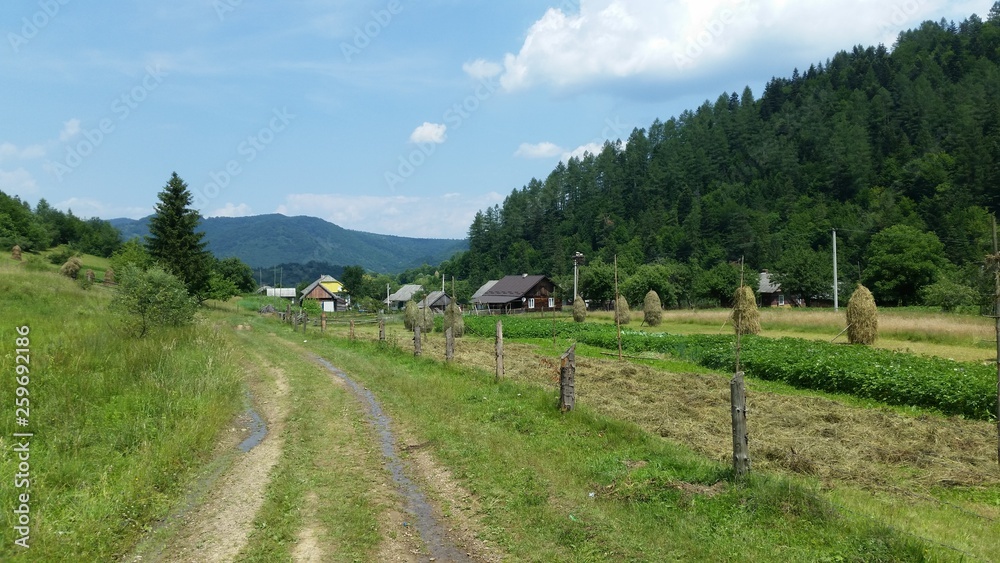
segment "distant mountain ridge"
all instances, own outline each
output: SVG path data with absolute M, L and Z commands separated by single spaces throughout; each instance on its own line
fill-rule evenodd
M 198 228 L 205 233 L 209 251 L 219 258 L 236 256 L 254 268 L 268 267 L 284 263 L 304 263 L 315 261 L 344 265 L 362 265 L 366 270 L 382 273 L 396 273 L 425 264 L 437 264 L 468 248 L 467 240 L 411 238 L 349 230 L 319 218 L 304 216 L 289 217 L 279 214 L 262 215 L 232 218 L 224 217 L 202 218 Z M 124 240 L 148 235 L 148 217 L 139 220 L 123 218 L 108 221 L 120 231 Z

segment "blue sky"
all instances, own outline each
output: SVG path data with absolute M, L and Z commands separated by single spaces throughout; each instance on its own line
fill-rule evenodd
M 286 0 L 198 0 L 107 2 L 38 0 L 5 2 L 0 19 L 0 190 L 35 204 L 40 199 L 84 217 L 141 217 L 151 213 L 157 195 L 175 170 L 195 193 L 195 207 L 208 217 L 279 213 L 320 217 L 351 229 L 404 236 L 463 238 L 476 211 L 499 202 L 534 177 L 543 178 L 562 160 L 679 113 L 749 85 L 757 97 L 771 76 L 787 76 L 857 44 L 891 46 L 898 33 L 928 19 L 962 20 L 975 12 L 984 18 L 994 1 L 858 0 L 795 2 L 788 0 L 421 0 Z

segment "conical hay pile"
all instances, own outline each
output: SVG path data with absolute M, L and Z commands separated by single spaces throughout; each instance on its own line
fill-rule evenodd
M 662 306 L 661 301 L 658 295 L 654 290 L 650 290 L 646 295 L 643 302 L 644 321 L 649 326 L 658 326 L 662 321 Z
M 755 335 L 760 333 L 761 328 L 760 323 L 760 314 L 756 305 L 756 299 L 753 290 L 749 287 L 744 285 L 737 289 L 734 295 L 734 307 L 731 317 L 736 334 L 751 334 Z
M 631 319 L 631 311 L 628 302 L 624 296 L 619 296 L 616 301 L 615 308 L 615 320 L 622 325 L 626 325 L 630 323 Z
M 444 319 L 444 331 L 451 327 L 453 337 L 457 338 L 463 336 L 464 332 L 464 320 L 461 311 L 456 302 L 451 302 L 446 309 Z
M 587 312 L 586 304 L 584 299 L 578 295 L 574 299 L 572 312 L 574 321 L 580 323 L 584 322 L 586 320 Z
M 859 284 L 850 298 L 846 312 L 847 331 L 849 343 L 854 344 L 872 345 L 876 341 L 878 334 L 878 321 L 876 304 L 870 291 L 864 286 Z

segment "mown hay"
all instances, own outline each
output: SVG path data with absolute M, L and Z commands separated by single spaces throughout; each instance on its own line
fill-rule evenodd
M 106 285 L 110 285 L 115 284 L 115 276 L 113 268 L 108 268 L 104 274 L 103 283 Z
M 464 332 L 464 321 L 462 312 L 457 303 L 453 302 L 447 306 L 444 317 L 444 331 L 451 327 L 453 337 L 458 338 L 463 336 Z
M 643 302 L 644 321 L 649 326 L 655 327 L 661 324 L 662 320 L 662 306 L 661 301 L 658 295 L 654 290 L 650 290 L 646 295 Z
M 744 335 L 749 334 L 755 335 L 759 334 L 761 330 L 760 319 L 760 314 L 756 304 L 756 298 L 753 290 L 748 286 L 744 285 L 737 289 L 734 295 L 734 306 L 731 317 L 734 328 L 736 334 Z
M 878 320 L 876 304 L 870 291 L 860 283 L 850 298 L 846 312 L 846 316 L 848 340 L 852 344 L 873 345 L 878 336 Z
M 587 316 L 587 307 L 584 299 L 578 295 L 574 299 L 572 311 L 574 322 L 581 323 L 585 321 Z
M 60 273 L 75 280 L 79 272 L 82 267 L 82 263 L 78 257 L 73 256 L 64 263 L 60 269 Z
M 17 261 L 21 261 L 22 257 L 22 248 L 18 245 L 14 245 L 12 249 L 11 254 L 12 259 Z
M 622 325 L 626 325 L 630 323 L 631 319 L 631 311 L 628 303 L 625 297 L 620 295 L 616 300 L 615 309 L 615 320 Z
M 432 333 L 434 329 L 434 319 L 435 313 L 431 308 L 426 306 L 422 309 L 419 309 L 417 323 L 420 324 L 422 332 L 426 334 Z

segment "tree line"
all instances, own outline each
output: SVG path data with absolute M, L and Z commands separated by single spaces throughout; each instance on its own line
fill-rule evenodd
M 533 179 L 498 205 L 478 212 L 469 229 L 469 250 L 440 266 L 445 273 L 469 280 L 471 286 L 511 273 L 548 273 L 564 288 L 572 288 L 573 253 L 584 252 L 588 262 L 581 270 L 581 293 L 589 299 L 609 300 L 610 266 L 616 256 L 629 300 L 640 300 L 648 289 L 656 289 L 668 307 L 725 301 L 738 281 L 741 260 L 751 274 L 767 268 L 786 291 L 812 298 L 832 295 L 834 229 L 837 236 L 839 285 L 845 297 L 859 281 L 870 288 L 881 305 L 935 303 L 957 293 L 964 304 L 973 304 L 991 295 L 982 259 L 991 249 L 991 214 L 1000 209 L 1000 40 L 1000 2 L 995 3 L 985 21 L 974 14 L 963 22 L 929 22 L 900 34 L 891 52 L 884 46 L 853 48 L 786 78 L 772 78 L 758 99 L 748 87 L 632 132 L 628 139 L 605 143 L 601 152 L 560 162 L 545 179 Z

